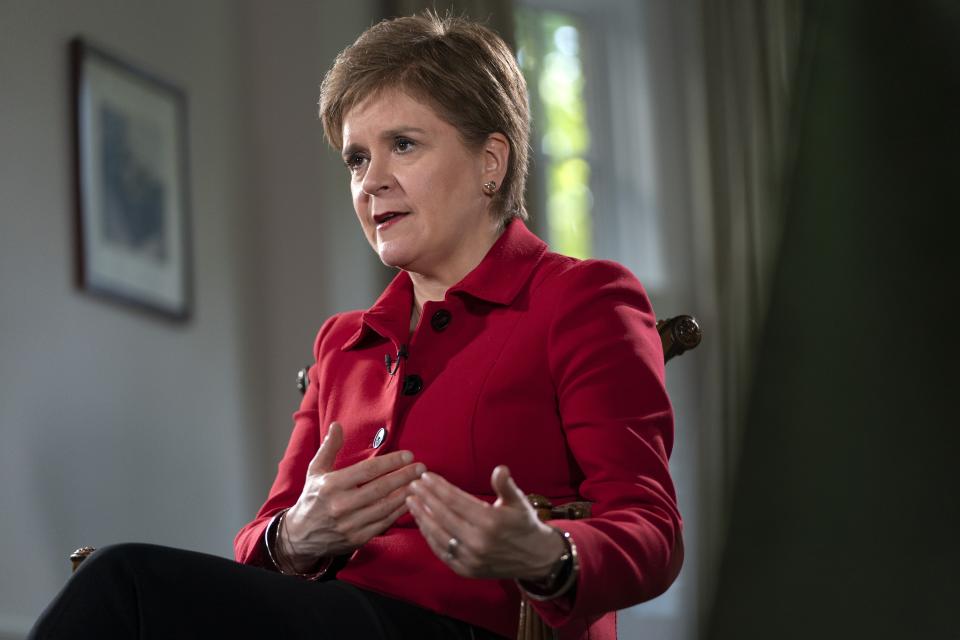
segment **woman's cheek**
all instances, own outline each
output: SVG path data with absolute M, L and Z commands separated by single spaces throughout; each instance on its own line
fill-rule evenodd
M 370 220 L 360 203 L 355 198 L 354 203 L 355 212 L 363 234 L 374 251 L 378 251 L 375 234 L 376 234 L 375 226 Z

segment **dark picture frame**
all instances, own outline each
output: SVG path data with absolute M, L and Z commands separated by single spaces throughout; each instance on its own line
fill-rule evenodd
M 183 90 L 78 37 L 70 42 L 73 108 L 77 245 L 77 281 L 79 289 L 182 322 L 191 316 L 193 303 L 188 170 L 187 165 L 187 102 Z

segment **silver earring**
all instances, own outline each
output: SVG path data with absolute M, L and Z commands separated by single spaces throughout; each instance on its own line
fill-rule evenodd
M 487 196 L 493 195 L 496 191 L 497 186 L 495 181 L 489 181 L 483 184 L 483 191 Z

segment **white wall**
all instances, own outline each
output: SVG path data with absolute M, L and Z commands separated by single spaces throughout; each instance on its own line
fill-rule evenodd
M 265 426 L 263 446 L 267 466 L 260 471 L 261 492 L 265 495 L 290 432 L 290 415 L 300 401 L 295 384 L 297 371 L 310 362 L 314 337 L 323 319 L 337 311 L 368 307 L 380 292 L 387 272 L 361 234 L 350 199 L 348 174 L 339 155 L 327 146 L 317 114 L 320 81 L 338 52 L 375 20 L 376 1 L 343 3 L 290 0 L 280 3 L 245 0 L 245 51 L 251 83 L 245 88 L 255 125 L 250 148 L 251 181 L 259 187 L 252 204 L 256 219 L 249 258 L 245 264 L 247 281 L 258 283 L 259 297 L 249 311 L 262 332 L 253 348 L 260 350 L 253 388 L 266 391 L 258 421 Z
M 324 316 L 333 310 L 366 304 L 373 298 L 378 277 L 374 259 L 360 237 L 350 211 L 345 178 L 334 157 L 323 150 L 315 110 L 318 85 L 334 54 L 371 22 L 374 2 L 327 5 L 310 2 L 263 3 L 222 0 L 161 2 L 0 0 L 0 549 L 0 638 L 20 638 L 68 575 L 67 553 L 77 546 L 139 539 L 231 556 L 232 537 L 263 499 L 297 399 L 291 380 L 310 352 L 312 337 Z M 73 217 L 67 41 L 76 34 L 85 36 L 181 86 L 187 94 L 196 312 L 189 324 L 177 325 L 84 295 L 73 287 Z

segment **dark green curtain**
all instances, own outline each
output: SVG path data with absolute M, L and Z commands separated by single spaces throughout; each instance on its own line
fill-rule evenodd
M 957 300 L 960 145 L 960 3 L 934 0 L 907 2 L 822 0 L 806 3 L 804 48 L 806 88 L 797 98 L 796 160 L 787 176 L 782 238 L 749 402 L 728 540 L 706 637 L 713 639 L 792 638 L 960 638 L 957 470 L 956 368 L 960 358 L 948 311 Z
M 795 104 L 806 82 L 800 64 L 805 25 L 802 0 L 702 0 L 697 5 L 701 25 L 703 54 L 702 74 L 704 94 L 710 180 L 703 210 L 694 210 L 692 235 L 700 237 L 694 246 L 707 248 L 705 257 L 697 257 L 712 280 L 701 283 L 703 308 L 691 309 L 704 324 L 705 342 L 697 356 L 702 369 L 704 414 L 717 417 L 700 432 L 699 474 L 702 498 L 699 505 L 699 531 L 690 534 L 700 536 L 700 590 L 706 600 L 714 590 L 717 569 L 726 531 L 751 388 L 756 377 L 756 360 L 771 293 L 771 279 L 782 234 L 784 202 L 787 191 L 784 176 L 789 174 L 796 154 L 788 133 L 795 125 Z

